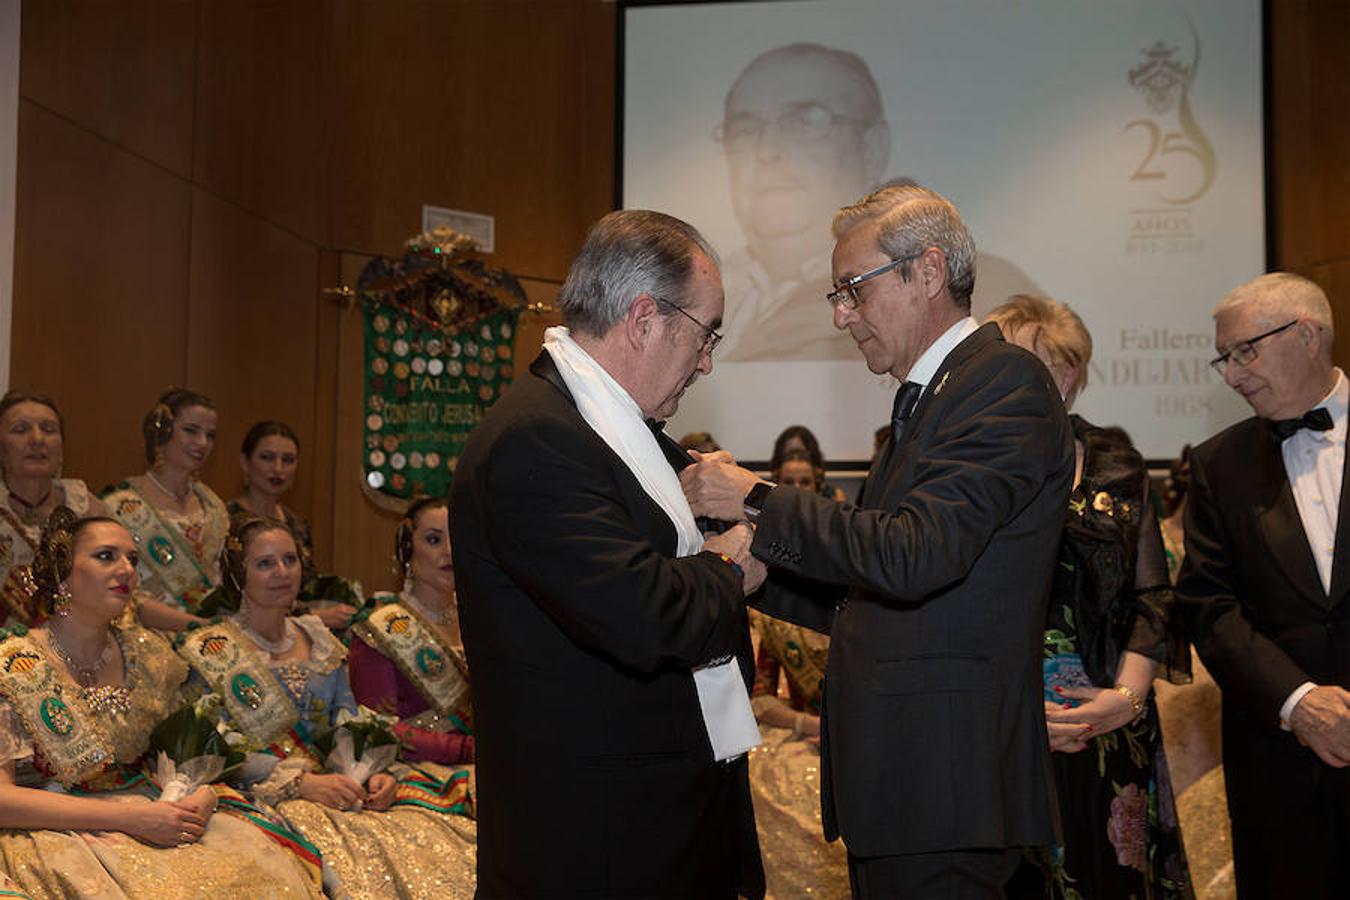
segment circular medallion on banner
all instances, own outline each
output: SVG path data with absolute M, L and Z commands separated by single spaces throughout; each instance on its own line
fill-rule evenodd
M 509 380 L 513 377 L 513 366 L 505 363 L 499 367 L 499 374 L 502 379 Z
M 483 340 L 488 341 L 492 340 L 493 334 L 490 325 L 484 324 L 480 329 L 480 335 Z
M 390 324 L 389 318 L 383 314 L 379 314 L 374 317 L 372 324 L 375 331 L 382 334 L 388 331 Z
M 453 472 L 456 466 L 458 459 L 457 455 L 456 457 L 450 457 L 446 462 L 446 468 Z
M 374 345 L 378 353 L 387 353 L 390 345 L 388 339 L 384 335 L 376 338 Z
M 415 354 L 420 354 L 423 350 L 423 341 L 419 338 L 414 338 L 409 343 L 411 352 Z
M 451 340 L 446 348 L 448 353 L 452 358 L 456 358 L 460 356 L 462 352 L 462 345 L 457 341 Z
M 262 692 L 258 684 L 249 674 L 241 672 L 235 675 L 231 681 L 231 692 L 238 701 L 249 708 L 255 710 L 261 707 L 263 700 Z
M 369 408 L 375 411 L 380 411 L 383 407 L 385 402 L 383 397 L 379 395 L 372 395 L 368 401 Z
M 418 356 L 411 361 L 410 366 L 413 372 L 420 375 L 424 373 L 427 369 L 427 362 L 425 358 Z
M 408 461 L 410 466 L 415 469 L 419 469 L 423 467 L 424 460 L 423 453 L 416 451 L 409 454 Z
M 511 339 L 513 330 L 510 323 L 503 323 L 500 327 L 500 333 L 502 338 L 507 339 Z
M 485 363 L 492 362 L 495 357 L 494 348 L 490 345 L 484 345 L 480 351 L 479 357 L 481 361 Z
M 479 347 L 477 343 L 473 341 L 466 341 L 463 346 L 463 351 L 466 357 L 473 357 L 477 355 Z
M 463 365 L 458 359 L 451 359 L 446 365 L 446 372 L 453 377 L 459 377 L 463 372 Z
M 386 454 L 381 450 L 376 449 L 370 452 L 368 456 L 370 466 L 377 468 L 383 466 L 386 460 Z
M 373 372 L 377 374 L 385 374 L 389 368 L 389 364 L 387 358 L 383 357 L 376 357 L 372 362 L 371 367 Z
M 425 674 L 434 678 L 443 672 L 446 664 L 444 658 L 434 649 L 430 647 L 423 647 L 416 652 L 415 657 L 418 668 Z
M 396 452 L 390 456 L 390 467 L 396 470 L 402 470 L 405 466 L 407 461 L 404 454 Z
M 427 354 L 431 356 L 439 356 L 443 349 L 443 342 L 439 339 L 433 338 L 427 342 L 426 349 Z
M 380 439 L 378 435 L 368 435 L 366 441 L 367 448 L 377 448 L 380 443 Z
M 464 371 L 469 377 L 478 378 L 480 371 L 480 367 L 477 361 L 470 361 L 465 364 Z
M 441 359 L 433 358 L 427 364 L 427 371 L 432 376 L 439 376 L 445 370 L 445 366 Z
M 380 415 L 373 413 L 366 417 L 366 425 L 368 430 L 373 431 L 379 431 L 383 426 L 383 420 Z
M 491 385 L 487 384 L 481 384 L 478 392 L 480 399 L 487 401 L 491 400 L 493 396 L 493 389 Z
M 399 438 L 393 435 L 385 435 L 381 441 L 381 445 L 385 451 L 391 453 L 398 449 L 399 445 Z
M 396 473 L 391 477 L 390 482 L 391 487 L 395 490 L 402 490 L 406 484 L 406 478 L 401 474 Z
M 60 698 L 55 696 L 49 696 L 43 700 L 40 706 L 40 716 L 45 726 L 53 733 L 59 736 L 66 736 L 75 728 L 75 721 L 68 708 Z
M 402 335 L 406 333 L 409 326 L 407 320 L 400 317 L 394 323 L 394 330 L 397 335 Z
M 370 385 L 372 390 L 377 391 L 384 391 L 387 386 L 387 379 L 383 376 L 376 375 L 371 378 Z
M 407 341 L 401 338 L 394 341 L 393 348 L 395 355 L 402 357 L 407 356 L 409 352 L 409 345 Z
M 481 377 L 485 380 L 493 380 L 496 376 L 496 368 L 491 365 L 484 365 L 481 370 Z
M 171 543 L 165 536 L 157 535 L 150 539 L 147 545 L 148 552 L 162 565 L 167 566 L 175 560 L 175 553 Z
M 375 489 L 379 489 L 383 487 L 385 483 L 385 477 L 383 473 L 379 472 L 370 472 L 367 476 L 367 482 L 369 486 Z
M 394 366 L 393 372 L 396 378 L 400 380 L 406 380 L 411 372 L 408 364 L 404 362 L 397 362 Z
M 398 398 L 406 398 L 409 392 L 409 388 L 406 381 L 397 381 L 394 386 L 394 392 Z
M 509 345 L 499 345 L 497 348 L 497 355 L 498 359 L 503 360 L 509 359 L 511 355 L 511 349 Z
M 433 451 L 426 454 L 425 459 L 425 465 L 429 468 L 435 468 L 440 465 L 441 459 L 439 453 Z

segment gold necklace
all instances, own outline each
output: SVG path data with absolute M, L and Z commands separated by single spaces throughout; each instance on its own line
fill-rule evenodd
M 63 645 L 54 626 L 49 625 L 47 630 L 48 642 L 51 647 L 65 664 L 79 685 L 86 688 L 95 687 L 98 672 L 111 660 L 115 643 L 111 629 L 106 633 L 104 646 L 98 658 L 91 666 L 80 663 Z

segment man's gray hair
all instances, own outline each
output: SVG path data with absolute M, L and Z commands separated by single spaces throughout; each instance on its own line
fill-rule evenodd
M 1231 290 L 1214 309 L 1214 316 L 1244 306 L 1250 307 L 1266 317 L 1290 316 L 1311 320 L 1333 332 L 1332 310 L 1327 295 L 1319 285 L 1303 276 L 1286 272 L 1274 272 L 1257 277 Z
M 620 210 L 605 215 L 590 230 L 557 297 L 566 324 L 572 330 L 600 338 L 626 316 L 636 296 L 645 293 L 682 308 L 688 304 L 685 294 L 698 255 L 706 256 L 715 266 L 720 266 L 716 252 L 694 226 L 666 214 L 648 210 Z M 662 307 L 663 316 L 675 315 L 674 311 Z
M 837 240 L 858 225 L 871 220 L 879 220 L 878 242 L 881 250 L 894 260 L 918 255 L 930 247 L 937 247 L 945 255 L 948 289 L 956 305 L 969 312 L 975 281 L 975 248 L 974 241 L 954 205 L 936 192 L 905 179 L 884 186 L 851 205 L 841 208 L 833 219 L 833 234 Z M 902 277 L 907 282 L 911 276 L 911 262 L 898 267 Z

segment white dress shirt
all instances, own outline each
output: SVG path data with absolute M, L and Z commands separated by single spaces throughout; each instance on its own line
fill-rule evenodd
M 967 316 L 953 325 L 926 349 L 903 380 L 920 384 L 926 392 L 930 382 L 949 354 L 966 338 L 978 330 L 978 324 L 973 317 Z
M 1347 407 L 1350 403 L 1350 382 L 1338 367 L 1335 384 L 1328 394 L 1315 408 L 1325 408 L 1332 418 L 1332 429 L 1321 432 L 1303 428 L 1282 442 L 1281 451 L 1285 468 L 1303 527 L 1325 592 L 1329 595 L 1344 466 L 1347 429 Z M 1288 731 L 1288 719 L 1294 708 L 1317 685 L 1306 681 L 1291 693 L 1280 709 L 1281 723 Z

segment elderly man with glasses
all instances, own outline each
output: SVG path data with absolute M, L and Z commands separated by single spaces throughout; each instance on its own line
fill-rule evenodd
M 721 459 L 703 459 L 680 475 L 695 512 L 719 519 L 748 519 L 757 525 L 751 552 L 771 566 L 762 611 L 832 635 L 823 695 L 821 738 L 822 815 L 827 838 L 844 837 L 855 897 L 1001 897 L 1025 846 L 1055 844 L 1056 834 L 1042 693 L 1041 653 L 1050 582 L 1075 466 L 1070 427 L 1057 387 L 1037 357 L 1004 341 L 996 325 L 978 326 L 970 314 L 976 248 L 956 209 L 946 198 L 918 186 L 892 186 L 873 193 L 835 215 L 831 306 L 835 327 L 848 333 L 872 372 L 901 380 L 892 414 L 892 431 L 873 464 L 856 508 L 793 487 L 773 485 Z
M 460 615 L 467 662 L 473 672 L 479 812 L 478 898 L 763 897 L 765 888 L 749 790 L 747 750 L 760 742 L 748 696 L 753 674 L 745 597 L 762 583 L 765 567 L 748 554 L 749 528 L 743 525 L 706 538 L 689 509 L 675 470 L 690 458 L 655 426 L 674 413 L 686 389 L 710 369 L 725 301 L 715 253 L 694 227 L 659 212 L 624 210 L 608 214 L 592 228 L 558 296 L 566 325 L 546 330 L 543 352 L 471 434 L 454 474 L 451 515 Z
M 1186 554 L 1177 587 L 1177 603 L 1185 615 L 1197 650 L 1223 692 L 1223 754 L 1239 898 L 1297 897 L 1301 900 L 1350 897 L 1350 673 L 1350 542 L 1343 490 L 1350 382 L 1333 363 L 1332 314 L 1326 295 L 1315 283 L 1294 274 L 1273 272 L 1232 290 L 1215 309 L 1217 357 L 1212 364 L 1257 413 L 1193 449 L 1185 524 Z

